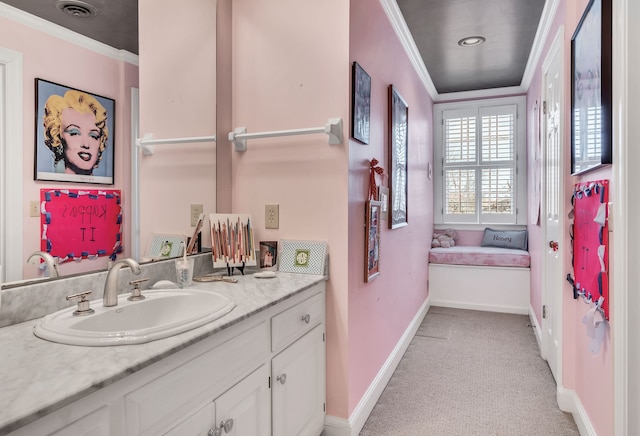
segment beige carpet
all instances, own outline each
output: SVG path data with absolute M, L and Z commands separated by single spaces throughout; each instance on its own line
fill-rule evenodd
M 546 362 L 541 359 L 535 337 L 527 316 L 433 307 L 428 313 L 362 430 L 361 436 L 386 435 L 439 436 L 579 436 L 578 430 L 571 415 L 560 411 L 556 402 L 555 383 Z

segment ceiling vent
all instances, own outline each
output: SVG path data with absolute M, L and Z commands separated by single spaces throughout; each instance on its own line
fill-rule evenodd
M 57 9 L 66 14 L 76 18 L 87 18 L 92 17 L 98 15 L 98 9 L 91 5 L 81 1 L 75 0 L 61 0 L 56 3 Z

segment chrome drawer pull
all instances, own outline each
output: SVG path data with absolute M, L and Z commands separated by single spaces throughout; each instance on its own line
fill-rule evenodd
M 307 324 L 311 323 L 310 322 L 310 314 L 306 314 L 301 317 L 301 321 L 305 322 Z

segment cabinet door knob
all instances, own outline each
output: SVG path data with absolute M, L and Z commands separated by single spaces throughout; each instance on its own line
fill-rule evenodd
M 306 314 L 301 317 L 301 320 L 307 324 L 309 324 L 310 320 L 310 314 Z
M 285 384 L 286 380 L 286 373 L 284 373 L 276 377 L 276 380 L 280 382 L 283 386 Z
M 219 427 L 214 428 L 216 429 L 210 429 L 208 432 L 208 436 L 221 436 L 221 428 Z
M 225 431 L 225 433 L 230 433 L 233 427 L 234 421 L 233 423 L 233 419 L 228 419 L 225 421 L 221 421 L 220 425 L 220 429 L 224 429 Z

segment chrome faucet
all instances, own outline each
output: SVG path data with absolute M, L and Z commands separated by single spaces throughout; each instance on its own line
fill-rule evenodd
M 139 264 L 134 260 L 130 258 L 125 258 L 119 260 L 112 264 L 112 265 L 108 272 L 105 282 L 103 297 L 103 307 L 111 307 L 117 305 L 117 285 L 118 271 L 127 264 L 129 266 L 134 274 L 138 275 L 141 271 Z
M 53 278 L 55 277 L 59 277 L 59 274 L 57 262 L 52 255 L 46 252 L 42 251 L 37 251 L 32 253 L 27 260 L 27 262 L 32 263 L 31 261 L 34 259 L 39 258 L 43 259 L 46 265 L 49 277 Z

